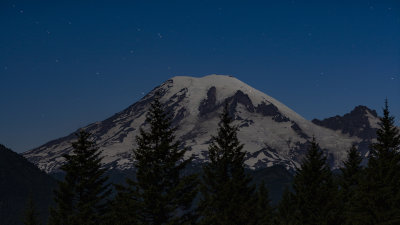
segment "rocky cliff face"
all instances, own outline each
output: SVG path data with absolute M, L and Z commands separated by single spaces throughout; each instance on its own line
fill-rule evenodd
M 349 135 L 349 136 L 358 138 L 361 140 L 357 144 L 361 153 L 365 158 L 368 156 L 369 146 L 376 138 L 376 132 L 379 127 L 379 118 L 376 111 L 360 105 L 354 108 L 351 112 L 341 116 L 338 115 L 336 116 L 321 120 L 316 119 L 312 120 L 314 124 L 325 127 L 338 132 Z M 366 161 L 364 159 L 364 164 Z
M 379 118 L 376 111 L 372 110 L 365 106 L 360 105 L 354 108 L 351 112 L 341 116 L 338 115 L 336 116 L 321 120 L 316 119 L 312 120 L 314 124 L 328 128 L 336 131 L 340 131 L 344 134 L 349 134 L 347 135 L 358 137 L 364 140 L 368 140 L 376 138 L 376 131 L 378 127 Z
M 316 120 L 312 122 L 305 119 L 289 108 L 273 98 L 253 88 L 231 76 L 211 75 L 201 78 L 185 77 L 174 77 L 154 89 L 143 98 L 126 109 L 103 121 L 91 124 L 83 128 L 92 133 L 93 139 L 102 151 L 103 161 L 107 167 L 124 170 L 132 168 L 132 149 L 136 147 L 135 138 L 139 133 L 140 128 L 147 129 L 145 117 L 150 104 L 156 92 L 160 94 L 160 100 L 173 118 L 173 125 L 178 127 L 176 136 L 189 150 L 187 156 L 194 155 L 196 163 L 201 163 L 208 160 L 207 153 L 211 136 L 216 134 L 217 125 L 223 105 L 228 101 L 231 116 L 235 119 L 235 124 L 241 128 L 238 135 L 241 142 L 245 145 L 244 149 L 248 152 L 245 163 L 249 168 L 254 169 L 281 165 L 290 170 L 298 166 L 307 148 L 309 140 L 314 136 L 325 151 L 331 166 L 336 169 L 346 157 L 345 151 L 354 143 L 361 143 L 366 138 L 372 137 L 372 131 L 360 131 L 347 124 L 354 123 L 358 126 L 364 126 L 364 122 L 369 122 L 366 127 L 376 128 L 376 112 L 368 110 L 368 121 L 363 118 L 358 122 L 357 115 L 353 115 L 356 119 L 345 115 L 346 119 L 331 119 L 320 121 Z M 63 162 L 62 155 L 71 151 L 71 143 L 76 137 L 71 134 L 65 137 L 49 142 L 37 148 L 24 153 L 23 155 L 40 168 L 48 173 L 55 172 Z M 341 121 L 338 125 L 334 124 L 336 120 Z

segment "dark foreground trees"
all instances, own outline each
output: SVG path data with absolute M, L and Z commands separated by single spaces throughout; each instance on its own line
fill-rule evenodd
M 270 225 L 274 223 L 275 218 L 275 214 L 274 209 L 271 204 L 271 201 L 269 197 L 269 192 L 266 186 L 264 181 L 262 181 L 262 182 L 259 186 L 255 196 L 256 201 L 255 202 L 255 207 L 256 207 L 254 212 L 255 214 L 252 221 L 254 225 Z
M 29 196 L 28 202 L 24 217 L 23 222 L 24 225 L 38 225 L 40 224 L 38 216 L 38 212 L 37 212 L 35 204 L 32 198 L 32 196 Z
M 336 201 L 337 189 L 334 183 L 332 174 L 330 169 L 326 162 L 326 158 L 313 137 L 311 144 L 308 150 L 305 158 L 302 163 L 300 168 L 297 169 L 294 179 L 293 188 L 293 194 L 290 200 L 294 205 L 294 209 L 290 218 L 286 218 L 293 224 L 302 225 L 313 225 L 330 224 L 334 225 L 337 224 L 336 217 Z
M 127 186 L 116 185 L 117 192 L 114 199 L 111 203 L 106 200 L 110 192 L 100 162 L 99 152 L 88 139 L 89 135 L 83 131 L 79 133 L 77 142 L 73 143 L 73 154 L 65 156 L 67 162 L 62 168 L 66 173 L 64 181 L 60 182 L 55 195 L 56 206 L 51 209 L 50 225 L 110 224 L 117 225 L 179 225 L 183 224 L 220 225 L 266 225 L 271 224 L 290 225 L 331 225 L 342 224 L 347 225 L 400 224 L 400 132 L 394 124 L 394 118 L 390 115 L 387 102 L 377 135 L 377 142 L 372 145 L 368 164 L 364 169 L 361 165 L 362 158 L 354 145 L 350 151 L 338 178 L 333 175 L 317 142 L 313 139 L 301 166 L 295 173 L 293 186 L 285 191 L 280 204 L 275 209 L 271 206 L 267 190 L 263 183 L 257 190 L 251 183 L 251 177 L 245 173 L 243 146 L 237 138 L 238 127 L 234 126 L 226 105 L 221 115 L 217 135 L 213 136 L 209 148 L 209 163 L 204 165 L 200 188 L 197 175 L 185 175 L 185 169 L 192 160 L 183 158 L 187 150 L 174 137 L 175 129 L 171 127 L 171 119 L 163 109 L 161 104 L 156 97 L 147 116 L 148 127 L 137 138 L 138 147 L 134 150 L 135 164 L 137 175 L 136 180 L 127 180 Z M 35 214 L 32 206 L 26 216 L 25 224 L 35 224 Z M 198 204 L 194 206 L 194 199 L 198 193 L 198 189 L 201 193 Z
M 98 225 L 103 223 L 107 210 L 107 199 L 111 191 L 106 183 L 108 178 L 104 175 L 105 169 L 101 168 L 101 160 L 100 153 L 93 142 L 89 140 L 90 134 L 82 130 L 77 134 L 78 140 L 72 144 L 73 150 L 71 155 L 64 155 L 66 162 L 61 168 L 65 173 L 65 180 L 58 182 L 58 189 L 56 190 L 54 199 L 56 204 L 50 211 L 49 225 Z
M 140 134 L 137 138 L 137 143 L 138 147 L 134 150 L 134 155 L 136 171 L 136 181 L 127 180 L 128 187 L 118 186 L 119 193 L 114 204 L 117 212 L 114 223 L 125 224 L 127 217 L 133 224 L 150 225 L 175 224 L 189 224 L 194 223 L 196 219 L 194 213 L 190 210 L 194 199 L 197 194 L 197 175 L 184 175 L 183 173 L 186 166 L 191 162 L 191 158 L 183 159 L 187 148 L 181 148 L 180 142 L 174 140 L 174 136 L 175 128 L 171 128 L 171 117 L 164 111 L 162 106 L 157 97 L 151 105 L 146 121 L 150 126 L 148 131 L 141 129 Z M 118 211 L 118 207 L 122 211 Z
M 340 200 L 338 207 L 340 224 L 347 225 L 353 224 L 353 220 L 352 216 L 350 212 L 354 205 L 355 198 L 362 178 L 363 172 L 363 167 L 361 166 L 362 158 L 356 146 L 353 145 L 347 152 L 347 159 L 343 163 L 343 167 L 339 169 L 341 170 L 341 174 L 339 178 L 339 195 L 338 197 Z
M 398 129 L 394 124 L 394 117 L 390 115 L 387 100 L 383 112 L 383 116 L 380 120 L 380 127 L 377 133 L 377 142 L 371 146 L 368 164 L 366 168 L 357 191 L 354 196 L 354 205 L 350 210 L 350 214 L 352 225 L 387 224 L 400 224 L 400 138 L 400 134 Z
M 255 217 L 255 209 L 256 202 L 254 197 L 255 187 L 250 184 L 252 178 L 245 174 L 244 161 L 245 153 L 237 137 L 237 132 L 238 128 L 232 124 L 233 120 L 229 115 L 227 104 L 223 112 L 220 117 L 220 121 L 217 136 L 212 137 L 212 141 L 209 147 L 209 158 L 210 162 L 203 167 L 204 174 L 203 177 L 203 182 L 201 186 L 201 193 L 202 197 L 199 204 L 199 212 L 201 216 L 200 224 L 215 225 L 235 225 L 250 224 Z

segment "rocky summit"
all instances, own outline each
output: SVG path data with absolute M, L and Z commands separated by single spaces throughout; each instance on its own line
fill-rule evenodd
M 283 165 L 287 170 L 292 170 L 299 166 L 311 139 L 314 135 L 324 151 L 332 168 L 337 168 L 346 157 L 346 152 L 352 144 L 360 145 L 364 157 L 368 154 L 367 145 L 375 138 L 374 133 L 377 127 L 378 119 L 376 112 L 363 106 L 357 107 L 351 113 L 322 120 L 309 121 L 275 99 L 253 88 L 232 76 L 218 75 L 210 75 L 200 78 L 181 76 L 173 77 L 154 89 L 137 102 L 106 120 L 83 127 L 86 131 L 92 133 L 92 137 L 102 152 L 103 162 L 107 168 L 123 170 L 133 168 L 132 149 L 136 147 L 135 138 L 139 133 L 140 127 L 147 130 L 148 126 L 145 121 L 146 113 L 157 92 L 166 110 L 172 117 L 172 124 L 177 127 L 176 138 L 181 141 L 183 147 L 187 147 L 189 151 L 186 157 L 193 155 L 196 163 L 202 163 L 208 161 L 207 152 L 211 137 L 216 134 L 219 115 L 225 103 L 229 103 L 229 109 L 231 116 L 235 119 L 234 123 L 239 127 L 238 137 L 247 152 L 245 164 L 252 169 L 270 167 L 274 165 Z M 67 136 L 51 141 L 37 148 L 23 153 L 26 158 L 48 173 L 56 172 L 60 166 L 64 162 L 63 155 L 72 151 L 71 144 L 75 138 L 74 132 Z

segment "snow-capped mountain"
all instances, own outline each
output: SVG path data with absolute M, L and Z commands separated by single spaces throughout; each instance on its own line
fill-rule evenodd
M 357 144 L 362 156 L 364 156 L 364 160 L 363 163 L 366 163 L 370 144 L 377 138 L 376 132 L 379 127 L 379 118 L 376 111 L 360 105 L 354 108 L 351 112 L 346 114 L 342 116 L 339 115 L 322 120 L 316 119 L 312 120 L 313 123 L 333 130 L 335 131 L 339 131 L 344 134 L 350 135 L 352 137 L 356 137 L 360 139 Z
M 156 92 L 161 94 L 160 100 L 173 117 L 173 125 L 178 127 L 176 136 L 189 150 L 187 156 L 194 155 L 195 161 L 200 163 L 207 160 L 208 145 L 212 135 L 216 134 L 219 115 L 226 101 L 230 102 L 230 112 L 239 128 L 238 137 L 245 146 L 244 148 L 247 152 L 246 165 L 253 169 L 282 164 L 288 169 L 293 169 L 298 166 L 307 148 L 308 141 L 314 136 L 326 153 L 332 167 L 337 168 L 345 158 L 347 149 L 354 143 L 360 143 L 365 140 L 351 132 L 344 132 L 342 127 L 332 127 L 330 122 L 314 120 L 314 123 L 307 120 L 280 102 L 231 76 L 217 75 L 210 75 L 200 78 L 181 76 L 173 77 L 154 89 L 139 101 L 130 106 L 126 109 L 103 121 L 87 125 L 84 129 L 93 134 L 93 139 L 102 151 L 103 162 L 107 167 L 121 170 L 132 168 L 132 149 L 136 147 L 135 138 L 142 126 L 146 130 L 145 118 L 147 111 Z M 71 151 L 71 143 L 75 138 L 74 133 L 65 137 L 51 141 L 35 149 L 22 153 L 26 158 L 48 173 L 55 172 L 63 162 L 62 155 Z M 376 114 L 370 112 L 369 127 L 376 127 Z

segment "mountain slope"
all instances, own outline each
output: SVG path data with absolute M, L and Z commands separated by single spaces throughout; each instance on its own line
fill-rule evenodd
M 338 115 L 336 116 L 321 120 L 316 119 L 312 120 L 313 123 L 336 131 L 339 130 L 343 133 L 358 137 L 364 140 L 372 139 L 376 138 L 376 133 L 378 126 L 379 119 L 376 111 L 372 110 L 365 106 L 361 106 L 361 105 L 354 108 L 351 112 L 341 116 Z
M 363 163 L 365 164 L 367 160 L 369 149 L 371 143 L 376 140 L 376 132 L 379 127 L 379 118 L 376 111 L 360 105 L 356 107 L 350 112 L 342 116 L 336 115 L 337 116 L 327 118 L 322 120 L 314 119 L 312 121 L 314 124 L 328 128 L 335 131 L 355 137 L 359 138 L 360 140 L 357 144 L 362 156 L 364 157 Z
M 154 89 L 143 98 L 126 109 L 103 121 L 91 124 L 83 128 L 93 134 L 93 139 L 103 152 L 104 158 L 103 162 L 110 168 L 123 170 L 132 168 L 132 155 L 131 151 L 135 146 L 135 137 L 138 133 L 140 128 L 146 129 L 145 116 L 150 103 L 157 92 L 161 95 L 160 100 L 173 117 L 173 125 L 178 127 L 176 137 L 182 141 L 183 145 L 189 148 L 188 156 L 194 154 L 196 162 L 200 163 L 207 160 L 207 150 L 211 135 L 215 135 L 220 113 L 225 102 L 230 103 L 230 114 L 235 118 L 235 122 L 240 128 L 238 136 L 248 152 L 245 163 L 252 169 L 281 165 L 290 170 L 298 166 L 306 150 L 310 137 L 315 136 L 321 147 L 326 150 L 328 160 L 333 167 L 337 168 L 345 157 L 345 152 L 352 144 L 363 141 L 360 137 L 354 136 L 325 127 L 317 125 L 305 119 L 283 104 L 271 97 L 230 76 L 211 75 L 199 78 L 181 76 L 172 78 Z M 41 169 L 49 173 L 55 172 L 63 162 L 62 154 L 72 151 L 70 143 L 76 138 L 71 134 L 24 153 L 22 154 Z
M 23 157 L 2 145 L 0 145 L 0 224 L 5 224 L 9 225 L 18 224 L 22 224 L 22 220 L 28 199 L 29 195 L 31 195 L 36 205 L 42 221 L 45 221 L 48 213 L 48 208 L 52 201 L 52 191 L 56 184 L 55 180 L 43 172 L 39 170 L 36 166 L 29 162 Z

